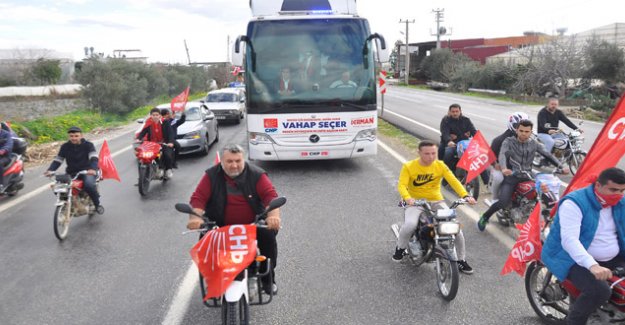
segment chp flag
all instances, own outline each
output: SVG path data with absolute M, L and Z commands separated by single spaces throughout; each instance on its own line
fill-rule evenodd
M 526 267 L 526 263 L 535 260 L 539 260 L 542 248 L 542 244 L 540 238 L 540 203 L 537 203 L 525 224 L 521 225 L 516 225 L 520 232 L 519 236 L 508 257 L 501 272 L 501 276 L 514 271 L 523 277 Z
M 379 74 L 379 87 L 381 95 L 386 93 L 386 80 L 387 72 L 383 70 L 381 70 Z
M 101 177 L 104 181 L 104 179 L 115 179 L 120 182 L 121 182 L 120 178 L 115 165 L 112 158 L 108 144 L 106 140 L 104 140 L 99 154 L 98 161 L 98 167 L 101 172 Z
M 184 110 L 188 99 L 190 88 L 190 86 L 187 86 L 185 90 L 181 93 L 172 99 L 171 104 L 171 109 L 173 113 Z
M 477 131 L 458 163 L 457 162 L 457 167 L 467 171 L 467 176 L 465 180 L 465 184 L 470 183 L 473 179 L 479 175 L 490 165 L 495 162 L 496 158 L 494 153 L 481 133 L 481 131 Z

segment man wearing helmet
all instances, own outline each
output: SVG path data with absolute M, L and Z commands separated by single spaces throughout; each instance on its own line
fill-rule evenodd
M 544 145 L 547 152 L 551 152 L 555 143 L 555 139 L 560 138 L 565 138 L 565 135 L 558 133 L 558 129 L 559 121 L 561 121 L 572 129 L 583 133 L 583 130 L 579 129 L 574 123 L 570 121 L 562 111 L 558 109 L 559 101 L 557 98 L 553 97 L 548 99 L 548 104 L 539 111 L 537 118 L 537 135 L 539 139 Z

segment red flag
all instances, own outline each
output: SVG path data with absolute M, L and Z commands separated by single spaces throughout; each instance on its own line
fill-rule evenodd
M 177 96 L 172 99 L 171 104 L 171 109 L 174 113 L 179 111 L 183 111 L 188 100 L 189 90 L 190 92 L 190 87 L 188 86 L 184 91 Z
M 458 168 L 461 168 L 468 171 L 465 184 L 470 182 L 479 175 L 489 166 L 496 161 L 495 155 L 481 133 L 481 131 L 478 131 L 470 142 L 468 146 L 457 165 Z
M 625 94 L 614 109 L 610 117 L 602 129 L 592 146 L 587 156 L 563 194 L 565 195 L 570 192 L 588 185 L 596 181 L 598 174 L 604 170 L 611 167 L 615 167 L 621 158 L 625 153 Z
M 215 166 L 216 165 L 220 164 L 220 156 L 218 151 L 216 154 L 216 156 L 214 162 Z
M 241 70 L 241 67 L 237 66 L 236 66 L 233 68 L 232 75 L 236 76 L 237 75 L 238 75 Z
M 207 288 L 205 300 L 222 296 L 238 274 L 249 266 L 255 258 L 256 254 L 256 225 L 231 225 L 209 231 L 200 241 L 198 241 L 190 251 L 191 256 L 203 277 Z
M 508 257 L 508 258 L 500 274 L 504 275 L 513 271 L 517 272 L 521 276 L 525 275 L 526 263 L 531 261 L 540 259 L 542 244 L 540 238 L 540 203 L 537 203 L 534 208 L 530 216 L 524 225 L 517 225 L 517 227 L 520 231 L 520 234 Z
M 121 181 L 114 163 L 106 140 L 105 139 L 100 150 L 99 157 L 98 166 L 101 171 L 101 179 L 115 179 L 120 182 Z

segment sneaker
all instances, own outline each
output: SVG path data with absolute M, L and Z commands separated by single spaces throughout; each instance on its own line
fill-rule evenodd
M 105 210 L 103 206 L 102 205 L 98 205 L 96 208 L 96 212 L 100 215 L 102 215 L 103 214 Z
M 278 291 L 278 288 L 276 283 L 272 283 L 271 285 L 263 284 L 263 291 L 268 295 L 272 294 L 273 292 L 273 295 L 277 295 Z M 271 292 L 270 290 L 271 288 Z
M 473 274 L 473 268 L 465 261 L 467 260 L 462 260 L 457 262 L 459 271 L 465 274 Z
M 477 223 L 477 227 L 480 232 L 483 232 L 485 229 L 488 222 L 488 220 L 482 215 L 478 221 Z
M 399 249 L 397 246 L 394 255 L 393 253 L 392 260 L 396 262 L 400 262 L 403 258 L 405 254 L 405 249 Z
M 167 171 L 166 169 L 165 175 L 167 178 L 171 178 L 173 177 L 173 173 L 172 169 L 168 169 Z

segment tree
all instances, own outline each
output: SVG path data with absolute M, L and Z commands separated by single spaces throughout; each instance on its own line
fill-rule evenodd
M 430 56 L 426 57 L 421 63 L 420 67 L 424 76 L 428 79 L 443 82 L 450 82 L 454 77 L 455 73 L 468 64 L 470 65 L 474 64 L 472 60 L 462 53 L 454 53 L 449 49 L 443 48 L 445 49 L 437 49 L 432 52 Z
M 619 47 L 604 40 L 600 40 L 597 38 L 593 38 L 587 42 L 584 48 L 584 53 L 586 70 L 584 73 L 584 77 L 588 79 L 600 79 L 604 81 L 608 84 L 613 84 L 618 81 L 621 81 L 622 75 L 625 71 L 625 53 Z
M 39 58 L 32 67 L 30 72 L 35 80 L 36 79 L 41 85 L 47 85 L 56 84 L 61 77 L 62 74 L 62 70 L 60 66 L 60 60 L 50 60 Z

